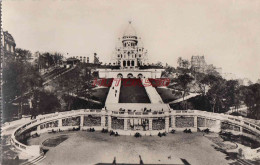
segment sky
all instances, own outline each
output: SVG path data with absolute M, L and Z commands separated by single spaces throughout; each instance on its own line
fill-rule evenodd
M 212 64 L 218 67 L 222 67 L 223 72 L 234 73 L 239 78 L 248 78 L 255 82 L 260 76 L 260 0 L 216 0 L 214 1 L 202 0 L 94 0 L 2 0 L 2 14 L 3 30 L 11 33 L 15 40 L 17 47 L 27 49 L 33 52 L 38 51 L 55 51 L 65 53 L 69 53 L 70 56 L 92 56 L 95 51 L 102 61 L 108 63 L 112 55 L 119 36 L 121 37 L 130 20 L 137 33 L 138 37 L 141 37 L 145 48 L 148 52 L 149 61 L 155 63 L 159 61 L 173 66 L 177 66 L 177 58 L 181 57 L 185 59 L 190 59 L 192 55 L 204 55 L 206 59 L 207 64 Z

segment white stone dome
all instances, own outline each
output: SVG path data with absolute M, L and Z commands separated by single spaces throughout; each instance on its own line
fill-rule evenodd
M 124 36 L 137 36 L 136 33 L 136 32 L 131 23 L 130 21 L 124 33 Z

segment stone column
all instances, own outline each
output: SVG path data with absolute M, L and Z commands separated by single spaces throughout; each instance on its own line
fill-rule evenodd
M 171 117 L 171 128 L 174 128 L 172 129 L 176 128 L 175 120 L 175 116 L 173 114 Z
M 83 130 L 84 122 L 84 115 L 81 115 L 80 118 L 80 130 Z
M 62 119 L 58 119 L 58 127 L 62 127 Z
M 112 121 L 111 116 L 108 116 L 108 130 L 110 131 L 112 127 L 111 126 L 112 122 L 111 124 Z
M 101 125 L 104 129 L 105 125 L 105 115 L 102 114 L 101 119 Z
M 124 130 L 127 131 L 127 127 L 128 119 L 126 118 L 124 118 Z
M 150 118 L 149 119 L 149 129 L 151 132 L 152 128 L 152 120 L 154 119 Z
M 221 120 L 216 120 L 216 130 L 214 131 L 219 132 L 221 131 Z M 240 131 L 242 131 L 241 129 Z
M 244 132 L 243 131 L 243 127 L 241 125 L 240 127 L 240 133 Z
M 112 128 L 112 120 L 111 115 L 108 115 L 108 130 L 109 132 Z
M 169 116 L 166 116 L 165 119 L 165 132 L 167 132 L 168 134 L 169 130 Z
M 58 119 L 58 129 L 61 130 L 62 126 L 62 119 Z
M 40 132 L 40 125 L 38 125 L 37 128 L 37 134 L 41 133 Z
M 194 116 L 194 126 L 196 133 L 197 131 L 197 127 L 198 129 L 197 124 L 197 116 Z
M 104 129 L 106 126 L 106 111 L 107 113 L 106 109 L 107 108 L 101 110 L 101 125 Z

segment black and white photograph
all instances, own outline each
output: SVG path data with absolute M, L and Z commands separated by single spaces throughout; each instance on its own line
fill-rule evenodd
M 0 102 L 1 106 L 0 121 L 1 133 L 0 164 L 5 165 L 260 165 L 260 0 L 254 0 L 0 0 L 1 16 L 1 89 Z

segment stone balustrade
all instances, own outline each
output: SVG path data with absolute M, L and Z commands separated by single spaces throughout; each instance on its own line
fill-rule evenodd
M 39 134 L 50 131 L 67 130 L 74 128 L 83 127 L 88 128 L 93 127 L 97 130 L 104 128 L 110 130 L 118 131 L 119 134 L 132 135 L 137 132 L 148 135 L 153 134 L 157 134 L 158 131 L 167 132 L 173 129 L 182 131 L 187 128 L 191 128 L 193 131 L 197 131 L 197 128 L 210 128 L 211 131 L 219 132 L 221 130 L 229 130 L 232 132 L 245 135 L 252 138 L 259 140 L 260 134 L 260 127 L 257 123 L 257 121 L 251 119 L 223 114 L 212 113 L 196 110 L 182 110 L 178 111 L 172 110 L 169 112 L 121 112 L 114 112 L 102 110 L 87 109 L 55 113 L 37 116 L 37 118 L 29 121 L 25 119 L 25 123 L 18 127 L 13 133 L 11 137 L 11 141 L 14 146 L 27 153 L 36 156 L 42 153 L 40 145 L 28 146 L 22 143 L 22 140 L 35 134 Z M 145 130 L 134 130 L 128 126 L 131 119 L 142 120 L 146 120 Z

